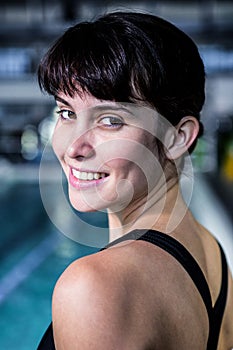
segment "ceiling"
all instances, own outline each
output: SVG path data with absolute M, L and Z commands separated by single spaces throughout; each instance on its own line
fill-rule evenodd
M 215 1 L 211 0 L 187 1 L 142 1 L 137 0 L 129 1 L 97 0 L 19 0 L 1 0 L 0 5 L 0 45 L 5 46 L 11 44 L 19 46 L 23 44 L 28 45 L 32 45 L 39 42 L 50 42 L 56 37 L 66 28 L 75 22 L 90 19 L 104 12 L 111 10 L 126 9 L 140 10 L 150 12 L 166 18 L 193 36 L 194 39 L 200 42 L 221 42 L 222 45 L 229 45 L 233 46 L 233 1 Z

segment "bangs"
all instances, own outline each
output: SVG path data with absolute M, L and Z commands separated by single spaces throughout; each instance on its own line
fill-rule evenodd
M 192 39 L 171 24 L 158 17 L 144 14 L 117 12 L 101 17 L 94 22 L 82 22 L 68 29 L 55 43 L 41 61 L 38 71 L 38 79 L 41 90 L 55 96 L 61 93 L 73 97 L 77 93 L 81 95 L 87 93 L 100 100 L 108 100 L 118 102 L 130 102 L 142 104 L 154 108 L 175 126 L 183 116 L 192 115 L 198 119 L 205 99 L 205 75 L 204 66 L 197 48 Z
M 40 64 L 38 71 L 38 77 L 40 88 L 44 91 L 54 96 L 62 92 L 73 97 L 75 93 L 82 94 L 86 92 L 89 93 L 98 99 L 130 102 L 138 97 L 134 90 L 131 80 L 132 74 L 128 66 L 129 61 L 126 56 L 125 51 L 113 31 L 110 36 L 106 35 L 109 31 L 109 26 L 105 27 L 103 23 L 94 23 L 84 22 L 69 29 L 53 46 L 44 57 Z

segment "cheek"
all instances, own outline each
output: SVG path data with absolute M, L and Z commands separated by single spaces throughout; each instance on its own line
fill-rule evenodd
M 130 171 L 132 175 L 134 174 L 139 176 L 143 175 L 147 177 L 151 171 L 155 176 L 155 172 L 158 167 L 158 159 L 154 139 L 148 137 L 146 138 L 144 134 L 144 137 L 132 139 L 124 139 L 109 141 L 105 144 L 99 147 L 103 152 L 100 152 L 100 154 L 104 155 L 103 159 L 105 163 L 111 168 L 117 171 L 118 173 L 125 174 Z
M 54 151 L 54 152 L 59 160 L 62 158 L 65 152 L 67 145 L 66 146 L 67 141 L 65 140 L 67 140 L 66 136 L 64 132 L 61 132 L 61 127 L 60 129 L 57 125 L 52 136 L 52 147 Z

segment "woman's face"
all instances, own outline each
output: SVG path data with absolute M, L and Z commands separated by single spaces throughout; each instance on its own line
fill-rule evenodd
M 69 196 L 71 203 L 75 209 L 86 212 L 108 208 L 113 211 L 119 211 L 146 199 L 148 193 L 156 184 L 161 175 L 161 168 L 157 160 L 155 136 L 152 134 L 156 127 L 155 112 L 147 108 L 137 107 L 133 104 L 124 104 L 106 101 L 101 101 L 88 94 L 81 97 L 77 95 L 71 97 L 60 93 L 56 98 L 58 109 L 58 118 L 53 137 L 53 148 L 61 164 L 68 181 Z

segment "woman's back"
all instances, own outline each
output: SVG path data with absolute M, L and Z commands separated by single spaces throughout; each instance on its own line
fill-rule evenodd
M 90 331 L 90 327 L 85 328 L 86 336 L 96 338 L 99 345 L 99 337 L 108 342 L 108 336 L 112 349 L 178 349 L 205 349 L 209 333 L 208 318 L 206 307 L 198 290 L 190 276 L 180 263 L 170 254 L 156 245 L 142 240 L 136 240 L 118 244 L 99 253 L 75 262 L 64 274 L 56 287 L 54 305 L 57 305 L 64 292 L 63 287 L 68 285 L 72 282 L 73 293 L 82 305 L 88 305 L 89 298 L 80 293 L 80 287 L 94 285 L 91 297 L 101 305 L 101 317 L 97 305 L 89 305 L 90 309 L 92 322 L 99 321 L 105 329 L 103 333 L 98 329 Z M 178 228 L 172 237 L 181 242 L 192 254 L 204 273 L 210 290 L 212 300 L 214 305 L 221 287 L 221 275 L 222 271 L 220 249 L 214 238 L 198 224 L 193 224 L 185 235 Z M 227 302 L 220 334 L 218 349 L 230 349 L 233 343 L 233 325 L 230 319 L 232 315 L 232 279 L 229 274 L 229 285 Z M 56 308 L 54 312 L 55 334 L 61 334 L 62 327 L 67 324 L 65 319 L 61 320 L 60 310 Z M 79 330 L 79 325 L 75 324 L 76 335 L 84 330 Z M 77 300 L 71 301 L 73 313 Z M 111 303 L 109 307 L 102 307 L 109 299 Z M 110 320 L 115 320 L 113 327 L 109 324 Z M 71 300 L 65 292 L 65 300 Z M 78 307 L 75 314 L 82 311 Z M 112 308 L 112 304 L 117 305 L 116 309 Z M 194 232 L 199 226 L 199 233 Z M 86 309 L 84 318 L 88 319 L 86 313 Z M 120 335 L 122 341 L 117 340 Z M 74 282 L 77 276 L 77 284 Z M 90 292 L 88 287 L 88 297 Z M 86 278 L 90 279 L 87 283 Z

